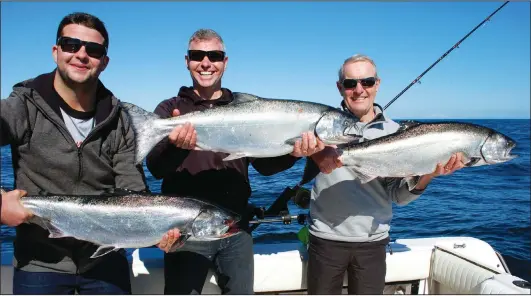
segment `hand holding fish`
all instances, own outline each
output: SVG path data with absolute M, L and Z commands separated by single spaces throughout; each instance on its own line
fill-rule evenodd
M 314 154 L 311 156 L 312 160 L 316 163 L 322 173 L 326 174 L 330 174 L 333 170 L 342 166 L 343 164 L 339 159 L 339 155 L 337 151 L 335 146 L 327 146 L 319 152 Z
M 168 136 L 170 143 L 174 144 L 176 147 L 184 149 L 192 150 L 196 145 L 197 137 L 197 133 L 191 123 L 188 122 L 183 125 L 178 125 L 170 132 Z M 180 112 L 178 109 L 174 109 L 172 113 L 173 117 L 179 116 Z
M 161 241 L 157 245 L 159 248 L 167 253 L 169 252 L 171 248 L 174 244 L 180 237 L 180 233 L 179 229 L 175 228 L 168 231 L 163 237 Z
M 432 179 L 438 176 L 445 175 L 449 175 L 460 169 L 466 167 L 462 160 L 464 155 L 460 152 L 457 153 L 452 155 L 449 160 L 444 166 L 440 163 L 438 163 L 433 173 L 421 176 L 415 188 L 421 190 L 425 188 L 430 183 Z
M 25 209 L 20 202 L 20 198 L 26 195 L 27 193 L 26 191 L 17 189 L 8 192 L 2 191 L 2 204 L 0 216 L 1 218 L 1 224 L 2 224 L 14 227 L 19 225 L 31 218 L 32 214 L 29 210 Z
M 453 173 L 457 170 L 461 169 L 465 167 L 465 165 L 462 160 L 464 155 L 460 152 L 457 153 L 452 155 L 450 159 L 444 167 L 443 166 L 443 165 L 439 163 L 436 168 L 433 174 L 432 172 L 432 175 L 436 177 L 436 176 L 443 175 L 448 175 Z
M 323 150 L 325 148 L 325 144 L 319 139 L 315 137 L 314 133 L 309 131 L 302 134 L 302 139 L 295 142 L 293 151 L 290 155 L 297 157 L 303 157 L 310 156 L 318 152 Z

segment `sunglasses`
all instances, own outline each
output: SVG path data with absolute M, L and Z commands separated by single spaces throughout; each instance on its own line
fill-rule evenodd
M 199 62 L 203 60 L 206 55 L 210 61 L 213 62 L 220 62 L 224 60 L 225 56 L 225 52 L 223 51 L 212 51 L 192 50 L 188 50 L 188 56 L 190 60 Z
M 344 79 L 342 82 L 343 87 L 347 89 L 354 88 L 357 86 L 358 82 L 364 87 L 370 87 L 374 86 L 377 80 L 377 78 L 375 77 L 367 77 L 369 78 L 355 79 Z
M 88 56 L 98 59 L 106 55 L 107 51 L 106 47 L 103 45 L 98 43 L 85 41 L 76 38 L 66 37 L 63 36 L 58 39 L 57 44 L 61 47 L 62 51 L 71 53 L 75 53 L 80 50 L 82 46 L 85 46 L 85 50 Z

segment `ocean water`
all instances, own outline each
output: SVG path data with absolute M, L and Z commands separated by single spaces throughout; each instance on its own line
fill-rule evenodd
M 391 240 L 403 238 L 419 238 L 443 236 L 467 236 L 479 238 L 489 243 L 502 254 L 512 273 L 531 282 L 531 262 L 530 249 L 531 245 L 530 198 L 530 120 L 488 120 L 456 120 L 478 124 L 492 128 L 513 138 L 518 144 L 512 153 L 520 156 L 506 164 L 463 169 L 449 176 L 443 176 L 435 179 L 420 198 L 405 206 L 394 206 L 394 214 L 391 226 Z M 295 166 L 288 170 L 269 177 L 261 176 L 251 167 L 249 171 L 253 192 L 250 202 L 257 206 L 268 207 L 282 192 L 288 186 L 295 186 L 302 176 L 305 160 L 300 160 Z M 296 240 L 296 234 L 302 226 L 295 221 L 288 226 L 279 222 L 262 224 L 253 233 L 256 242 L 265 242 L 272 243 L 289 240 Z M 13 174 L 9 147 L 2 147 L 1 152 L 1 186 L 13 188 Z M 2 226 L 1 230 L 2 252 L 12 250 L 13 228 Z M 160 192 L 160 181 L 153 178 L 146 168 L 146 174 L 151 191 Z M 290 202 L 289 209 L 292 215 L 306 212 Z M 304 187 L 310 188 L 314 181 Z

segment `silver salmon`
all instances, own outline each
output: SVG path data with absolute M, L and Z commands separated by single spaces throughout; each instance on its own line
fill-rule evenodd
M 354 124 L 359 121 L 356 117 L 346 112 L 326 105 L 303 101 L 276 99 L 266 99 L 248 94 L 234 92 L 234 101 L 228 104 L 200 111 L 191 112 L 180 116 L 164 119 L 133 104 L 122 102 L 121 105 L 131 118 L 136 137 L 136 163 L 140 163 L 154 146 L 171 132 L 173 128 L 186 122 L 192 123 L 197 133 L 197 150 L 206 150 L 231 154 L 223 160 L 230 160 L 245 157 L 273 157 L 288 154 L 293 150 L 293 145 L 303 132 L 313 131 L 318 138 L 327 144 L 344 144 L 359 138 Z
M 414 122 L 393 134 L 359 143 L 340 146 L 338 150 L 343 165 L 348 167 L 356 173 L 363 184 L 377 177 L 406 177 L 406 181 L 410 189 L 414 188 L 418 181 L 418 176 L 431 173 L 435 170 L 437 163 L 446 164 L 454 153 L 462 152 L 464 157 L 463 161 L 468 167 L 503 163 L 518 157 L 509 153 L 516 146 L 516 142 L 509 137 L 489 128 L 473 124 L 454 122 L 424 123 Z
M 49 238 L 71 237 L 90 242 L 100 246 L 91 258 L 99 257 L 120 248 L 139 248 L 152 246 L 158 243 L 167 231 L 174 228 L 179 228 L 182 235 L 172 249 L 180 247 L 189 239 L 196 240 L 213 240 L 227 237 L 239 232 L 236 225 L 240 217 L 216 206 L 193 198 L 159 195 L 132 193 L 128 194 L 93 196 L 78 196 L 56 195 L 26 196 L 21 199 L 23 206 L 31 211 L 35 216 L 28 222 L 37 224 L 46 229 L 50 232 Z

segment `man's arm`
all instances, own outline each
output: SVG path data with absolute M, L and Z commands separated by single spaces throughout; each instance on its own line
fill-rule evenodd
M 252 165 L 255 170 L 262 175 L 267 176 L 273 175 L 277 173 L 281 172 L 290 168 L 301 158 L 292 156 L 291 154 L 281 156 L 269 158 L 253 158 L 251 162 Z
M 135 165 L 135 135 L 128 118 L 124 113 L 122 115 L 124 119 L 123 124 L 124 124 L 125 136 L 120 131 L 123 129 L 116 129 L 116 141 L 119 145 L 117 151 L 113 157 L 113 169 L 115 173 L 115 186 L 118 188 L 127 189 L 135 191 L 142 191 L 148 189 L 146 180 L 143 169 L 142 164 Z
M 7 99 L 2 99 L 0 109 L 0 146 L 8 145 L 14 142 L 21 142 L 24 135 L 27 131 L 28 123 L 28 115 L 26 111 L 27 109 L 24 105 L 24 101 L 19 96 L 12 92 Z
M 436 177 L 442 175 L 448 175 L 464 167 L 462 160 L 462 153 L 457 153 L 452 155 L 449 161 L 444 166 L 438 163 L 433 173 L 420 176 L 419 180 L 414 189 L 410 191 L 408 190 L 407 183 L 400 187 L 400 183 L 403 178 L 385 178 L 386 188 L 389 195 L 394 202 L 399 205 L 406 205 L 420 196 L 424 191 L 430 182 Z
M 384 178 L 382 182 L 386 190 L 388 195 L 394 203 L 401 206 L 406 205 L 411 202 L 415 200 L 423 194 L 424 190 L 414 189 L 409 192 L 408 185 L 404 182 L 403 186 L 399 186 L 404 178 L 394 178 L 388 177 Z

